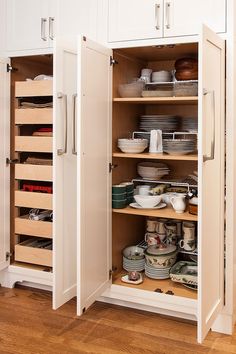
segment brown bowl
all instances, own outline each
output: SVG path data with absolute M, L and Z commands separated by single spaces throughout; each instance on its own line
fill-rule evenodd
M 189 205 L 189 213 L 194 215 L 198 215 L 198 205 L 190 204 Z
M 175 68 L 177 71 L 180 70 L 197 70 L 198 68 L 198 61 L 196 59 L 192 58 L 181 58 L 183 59 L 178 59 L 175 63 Z
M 182 80 L 197 80 L 198 78 L 198 71 L 196 70 L 183 70 L 179 71 L 176 71 L 175 75 L 176 79 L 181 81 Z

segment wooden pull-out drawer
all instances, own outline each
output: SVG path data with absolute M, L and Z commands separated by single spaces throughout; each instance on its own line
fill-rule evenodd
M 51 182 L 53 179 L 53 170 L 52 166 L 37 165 L 27 164 L 16 164 L 15 167 L 15 179 L 29 180 L 40 181 L 47 181 Z
M 21 108 L 19 109 L 15 109 L 15 124 L 52 124 L 53 122 L 53 109 L 51 108 L 32 108 L 34 109 L 28 108 Z
M 38 81 L 20 81 L 15 83 L 15 97 L 25 97 L 44 96 L 52 96 L 53 94 L 53 81 L 51 80 L 42 80 Z
M 15 218 L 15 233 L 21 235 L 26 235 L 39 237 L 52 238 L 52 222 L 46 221 L 41 221 L 29 220 L 28 218 L 28 214 L 27 216 L 19 217 Z
M 51 153 L 52 151 L 53 138 L 51 137 L 46 137 L 26 136 L 16 136 L 15 139 L 15 151 L 18 152 L 24 151 L 27 152 L 46 152 Z
M 31 247 L 32 241 L 33 240 L 27 240 L 19 244 L 15 245 L 15 260 L 21 262 L 30 263 L 38 265 L 42 265 L 51 267 L 52 265 L 52 250 L 45 249 L 41 248 Z
M 52 210 L 53 208 L 52 203 L 53 205 L 53 198 L 52 194 L 36 192 L 32 192 L 18 191 L 19 190 L 15 191 L 15 206 L 19 207 L 34 208 L 45 209 Z

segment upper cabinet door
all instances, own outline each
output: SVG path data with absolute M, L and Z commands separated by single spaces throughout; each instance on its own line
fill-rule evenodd
M 145 39 L 163 37 L 163 0 L 114 0 L 109 2 L 109 35 L 108 42 Z
M 78 168 L 77 172 L 78 180 L 77 190 L 78 196 L 78 215 L 77 219 L 78 225 L 78 280 L 77 278 L 78 290 L 77 297 L 78 305 L 77 310 L 79 316 L 100 296 L 109 285 L 109 272 L 111 265 L 111 245 L 110 241 L 111 235 L 111 180 L 109 170 L 109 162 L 111 162 L 111 148 L 110 144 L 111 136 L 111 79 L 112 67 L 110 63 L 111 50 L 103 47 L 83 37 L 79 40 L 78 53 L 78 128 L 77 132 L 78 140 Z
M 202 37 L 199 44 L 199 158 L 199 197 L 200 201 L 199 208 L 199 221 L 198 226 L 199 230 L 198 250 L 199 254 L 198 265 L 199 276 L 198 279 L 199 288 L 198 293 L 198 341 L 202 341 L 211 327 L 217 315 L 223 307 L 224 293 L 224 166 L 225 106 L 225 43 L 219 36 L 204 26 Z
M 190 35 L 195 35 L 200 33 L 202 24 L 204 23 L 211 28 L 216 32 L 226 32 L 226 0 L 164 0 L 164 37 L 172 37 Z
M 77 47 L 76 38 L 73 43 L 65 37 L 56 39 L 54 50 L 54 77 L 53 81 L 54 105 L 54 113 L 53 128 L 54 132 L 53 161 L 53 239 L 53 309 L 57 308 L 75 296 L 76 296 L 76 260 L 77 216 L 77 197 L 76 192 L 77 184 L 76 167 L 77 159 L 75 147 L 76 140 L 75 131 L 76 119 L 75 115 L 76 105 L 77 81 Z
M 6 267 L 10 263 L 6 256 L 7 252 L 10 252 L 10 166 L 6 166 L 6 158 L 10 158 L 10 74 L 6 71 L 8 59 L 4 59 L 0 58 L 0 75 L 1 79 L 0 84 L 0 105 L 1 109 L 0 130 L 0 142 L 1 140 L 0 149 L 0 196 L 1 194 L 0 203 L 0 271 Z
M 7 50 L 19 50 L 38 49 L 45 48 L 49 47 L 50 43 L 49 36 L 49 16 L 48 18 L 49 10 L 50 0 L 7 0 Z

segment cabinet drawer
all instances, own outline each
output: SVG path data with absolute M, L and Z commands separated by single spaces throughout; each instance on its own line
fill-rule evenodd
M 22 109 L 21 107 L 20 109 L 15 109 L 15 124 L 52 124 L 53 122 L 53 109 L 51 108 L 32 108 L 34 109 L 28 108 Z
M 26 217 L 19 217 L 15 218 L 15 233 L 21 235 L 37 236 L 38 237 L 52 238 L 52 222 L 45 221 L 41 221 L 29 220 L 27 215 Z
M 53 94 L 53 84 L 52 80 L 42 80 L 40 81 L 24 81 L 16 82 L 15 85 L 15 97 L 25 97 L 44 96 L 52 96 Z
M 19 207 L 34 208 L 45 209 L 52 210 L 53 208 L 52 203 L 53 205 L 53 198 L 52 194 L 36 192 L 32 192 L 18 191 L 19 190 L 15 191 L 15 206 Z
M 40 181 L 47 181 L 51 182 L 53 179 L 53 170 L 52 166 L 35 165 L 29 164 L 16 164 L 15 167 L 15 179 L 29 180 Z
M 30 263 L 38 265 L 42 265 L 51 267 L 52 265 L 52 250 L 38 248 L 34 247 L 30 247 L 30 245 L 32 241 L 28 240 L 16 245 L 15 246 L 15 260 L 21 262 Z
M 20 151 L 33 152 L 47 152 L 51 153 L 52 152 L 52 148 L 53 138 L 51 137 L 46 137 L 26 136 L 16 136 L 15 139 L 15 151 L 20 152 Z

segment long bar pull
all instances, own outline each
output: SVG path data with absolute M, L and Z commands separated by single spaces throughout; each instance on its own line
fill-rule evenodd
M 165 17 L 166 23 L 166 29 L 170 29 L 170 12 L 171 4 L 170 2 L 166 2 L 166 13 L 165 11 L 166 15 Z
M 77 155 L 76 144 L 76 106 L 77 94 L 73 94 L 72 97 L 72 113 L 73 117 L 72 122 L 72 153 L 73 155 Z
M 209 94 L 211 95 L 212 110 L 213 124 L 212 130 L 211 143 L 211 151 L 209 156 L 204 154 L 203 157 L 203 162 L 210 161 L 210 160 L 214 160 L 215 154 L 215 91 L 210 91 L 204 90 L 203 95 L 205 96 Z
M 57 154 L 59 155 L 63 155 L 67 153 L 67 125 L 68 121 L 67 112 L 67 95 L 60 92 L 57 93 L 57 98 L 61 100 L 62 100 L 63 109 L 64 133 L 64 144 L 63 148 L 61 148 L 57 149 Z
M 54 17 L 49 17 L 49 37 L 52 41 L 54 38 L 54 19 L 55 21 Z
M 46 26 L 47 18 L 41 18 L 41 38 L 43 41 L 47 41 L 46 32 Z
M 156 30 L 160 30 L 160 21 L 159 23 L 160 17 L 159 19 L 160 13 L 160 4 L 155 4 L 155 24 L 156 24 L 155 26 Z

